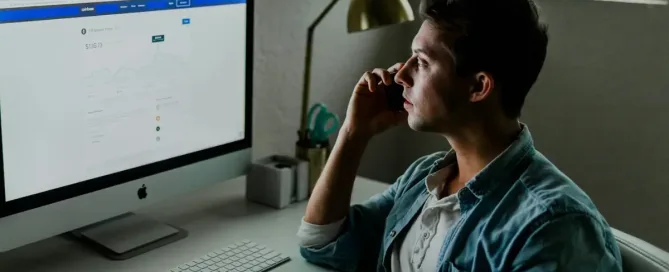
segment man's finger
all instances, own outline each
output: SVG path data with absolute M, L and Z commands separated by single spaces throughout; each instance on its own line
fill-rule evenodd
M 390 76 L 390 72 L 389 72 L 386 70 L 378 68 L 375 68 L 372 73 L 382 79 L 382 82 L 387 86 L 391 84 L 392 84 L 392 77 Z
M 370 72 L 365 72 L 364 77 L 365 80 L 368 87 L 371 92 L 375 92 L 376 90 L 377 81 L 375 76 Z
M 395 64 L 388 69 L 388 72 L 393 73 L 395 73 L 399 71 L 404 65 L 404 63 L 403 62 L 399 62 Z
M 367 72 L 365 72 L 361 77 L 358 82 L 357 85 L 366 85 L 367 83 L 366 76 Z

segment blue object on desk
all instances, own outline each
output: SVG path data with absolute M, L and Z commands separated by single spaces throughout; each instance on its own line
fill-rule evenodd
M 336 131 L 339 127 L 340 121 L 337 115 L 328 111 L 327 107 L 321 103 L 317 103 L 311 107 L 308 113 L 308 118 L 311 144 L 315 146 L 316 145 L 328 142 L 328 136 Z M 332 125 L 328 128 L 329 121 L 332 121 Z

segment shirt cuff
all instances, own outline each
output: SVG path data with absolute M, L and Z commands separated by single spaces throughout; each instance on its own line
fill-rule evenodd
M 297 233 L 298 242 L 301 247 L 312 248 L 322 247 L 333 241 L 337 237 L 339 233 L 340 228 L 344 222 L 346 217 L 338 221 L 325 225 L 319 225 L 313 224 L 306 222 L 302 217 L 302 221 Z

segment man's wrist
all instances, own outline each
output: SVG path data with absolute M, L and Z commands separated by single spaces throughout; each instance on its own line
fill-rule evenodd
M 350 124 L 344 123 L 339 132 L 338 139 L 347 143 L 365 145 L 370 141 L 373 136 L 361 130 Z

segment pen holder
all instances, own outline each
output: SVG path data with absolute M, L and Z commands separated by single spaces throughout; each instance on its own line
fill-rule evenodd
M 267 205 L 279 209 L 283 208 L 292 203 L 299 202 L 307 199 L 309 194 L 308 183 L 308 162 L 287 156 L 273 155 L 253 162 L 247 178 L 246 187 L 246 196 L 249 201 Z
M 297 158 L 307 161 L 308 165 L 309 196 L 310 196 L 320 176 L 329 156 L 330 150 L 329 143 L 325 143 L 318 145 L 314 146 L 308 145 L 303 145 L 298 142 L 296 146 Z

